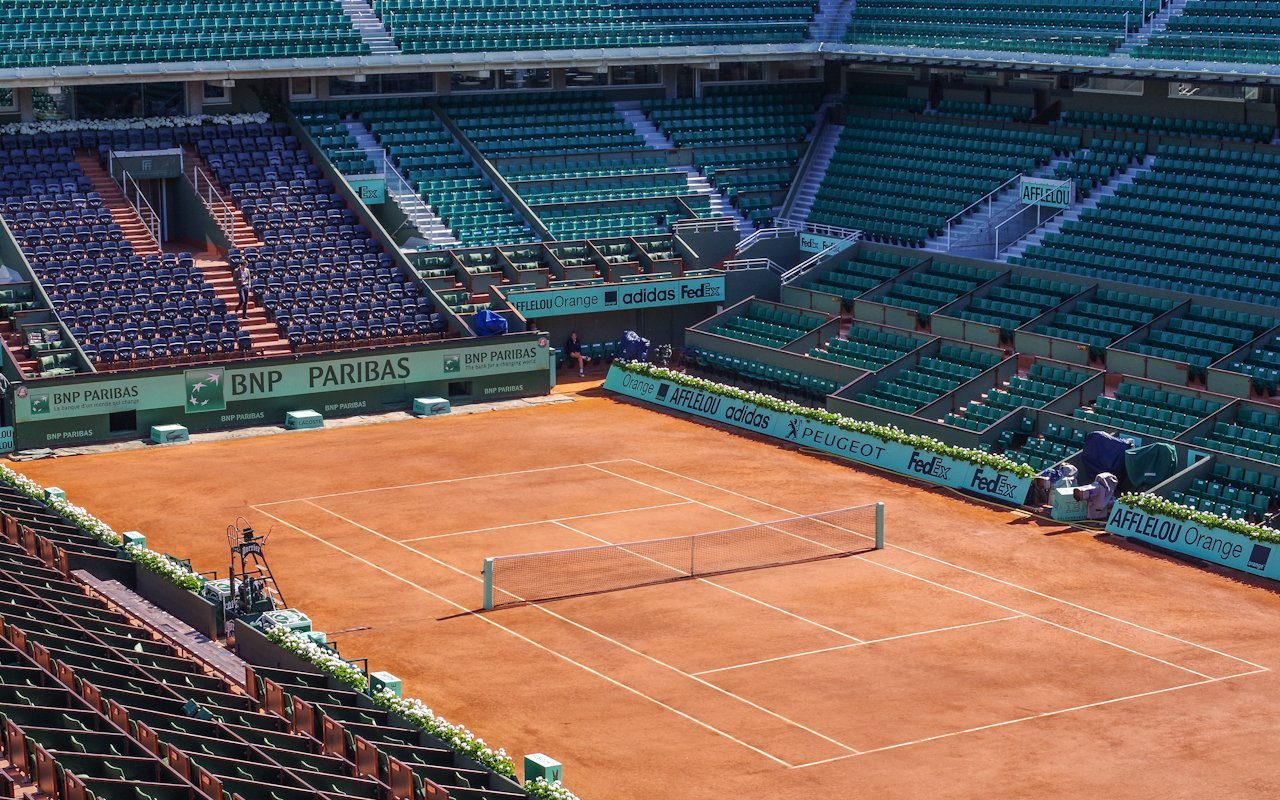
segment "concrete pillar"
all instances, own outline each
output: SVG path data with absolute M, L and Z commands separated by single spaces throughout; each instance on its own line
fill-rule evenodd
M 187 115 L 198 115 L 203 113 L 204 91 L 204 81 L 185 81 L 185 106 Z
M 659 78 L 665 90 L 665 97 L 672 100 L 678 96 L 677 87 L 677 72 L 679 68 L 677 65 L 665 64 L 660 67 Z
M 35 121 L 33 95 L 33 89 L 29 88 L 19 88 L 15 90 L 15 101 L 21 121 L 26 122 L 30 122 Z

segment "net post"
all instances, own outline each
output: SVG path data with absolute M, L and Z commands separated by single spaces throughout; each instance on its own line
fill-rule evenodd
M 884 502 L 877 502 L 875 505 L 875 549 L 880 550 L 884 548 Z
M 484 558 L 483 569 L 482 568 L 484 592 L 483 597 L 483 608 L 486 610 L 492 610 L 494 606 L 493 599 L 493 558 Z

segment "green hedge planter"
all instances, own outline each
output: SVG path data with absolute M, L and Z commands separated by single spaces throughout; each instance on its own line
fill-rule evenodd
M 929 437 L 911 434 L 893 427 L 869 423 L 802 406 L 767 395 L 720 384 L 647 364 L 622 362 L 611 366 L 604 388 L 669 409 L 684 412 L 922 480 L 1019 505 L 1024 502 L 1036 471 L 996 454 L 953 446 Z

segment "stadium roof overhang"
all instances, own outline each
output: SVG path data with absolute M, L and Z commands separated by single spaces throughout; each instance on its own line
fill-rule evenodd
M 313 58 L 71 66 L 0 70 L 0 87 L 8 88 L 174 81 L 386 74 L 414 72 L 458 72 L 491 70 L 672 64 L 696 66 L 743 60 L 781 62 L 833 60 L 843 62 L 1069 74 L 1088 74 L 1134 78 L 1266 84 L 1280 84 L 1280 64 L 1229 64 L 1140 60 L 1124 55 L 1094 57 L 1018 52 L 988 52 L 916 47 L 874 47 L 862 44 L 806 42 L 791 44 L 501 51 L 408 55 L 378 55 L 336 58 Z
M 989 70 L 1008 70 L 1057 74 L 1085 74 L 1105 76 L 1194 81 L 1210 81 L 1259 84 L 1280 84 L 1280 64 L 1228 64 L 1208 62 L 1181 62 L 1137 59 L 1124 55 L 1097 57 L 1018 52 L 988 52 L 912 47 L 894 48 L 870 47 L 866 45 L 822 43 L 817 50 L 827 58 L 850 62 Z
M 266 78 L 298 76 L 334 76 L 424 72 L 441 72 L 578 67 L 586 69 L 613 66 L 667 64 L 696 66 L 743 60 L 779 62 L 821 61 L 817 42 L 788 45 L 760 45 L 503 51 L 410 55 L 378 55 L 336 58 L 253 60 L 74 66 L 0 70 L 0 87 L 10 88 L 173 81 Z

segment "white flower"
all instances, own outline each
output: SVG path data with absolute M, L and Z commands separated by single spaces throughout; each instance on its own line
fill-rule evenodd
M 172 557 L 156 552 L 136 544 L 131 544 L 124 547 L 127 554 L 150 570 L 166 578 L 171 582 L 182 588 L 192 591 L 198 591 L 205 580 L 186 566 Z
M 174 116 L 148 118 L 76 120 L 47 120 L 36 122 L 16 123 L 0 126 L 0 134 L 29 134 L 93 130 L 125 130 L 143 128 L 191 127 L 207 124 L 231 124 L 264 123 L 269 121 L 269 115 L 264 112 L 242 114 Z

